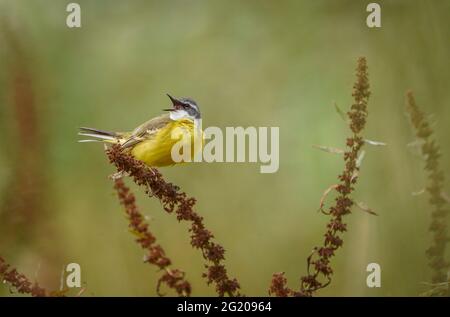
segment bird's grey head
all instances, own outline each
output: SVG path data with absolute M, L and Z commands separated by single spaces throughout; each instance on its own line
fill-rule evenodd
M 167 109 L 163 109 L 166 111 L 170 111 L 170 116 L 172 120 L 177 120 L 185 118 L 189 118 L 193 120 L 201 118 L 199 107 L 195 101 L 189 98 L 175 98 L 168 94 L 166 95 L 171 99 L 173 108 Z

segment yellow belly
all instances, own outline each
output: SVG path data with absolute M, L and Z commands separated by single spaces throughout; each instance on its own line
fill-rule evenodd
M 131 154 L 138 160 L 143 161 L 146 165 L 154 167 L 171 166 L 169 165 L 179 164 L 179 162 L 175 162 L 172 157 L 171 152 L 174 145 L 179 142 L 179 144 L 186 144 L 191 146 L 191 162 L 196 152 L 202 149 L 203 145 L 203 133 L 199 131 L 194 132 L 194 125 L 192 121 L 188 120 L 179 120 L 171 122 L 157 132 L 150 138 L 139 143 L 131 149 Z M 202 139 L 196 142 L 200 145 L 194 146 L 195 141 L 198 140 L 197 137 Z

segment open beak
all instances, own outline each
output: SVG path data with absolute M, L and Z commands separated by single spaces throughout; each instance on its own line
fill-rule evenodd
M 162 110 L 164 111 L 174 111 L 178 109 L 180 109 L 180 107 L 182 103 L 177 99 L 168 94 L 166 95 L 170 98 L 171 102 L 172 100 L 173 108 L 165 109 Z

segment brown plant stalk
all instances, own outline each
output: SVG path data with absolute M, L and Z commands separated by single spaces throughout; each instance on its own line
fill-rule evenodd
M 204 265 L 207 271 L 203 275 L 206 279 L 208 284 L 215 284 L 215 289 L 219 296 L 240 296 L 239 290 L 240 286 L 237 280 L 229 277 L 226 269 L 223 263 L 225 250 L 222 246 L 213 241 L 214 236 L 209 230 L 205 228 L 202 217 L 193 209 L 196 202 L 195 198 L 190 197 L 176 186 L 165 181 L 162 175 L 157 169 L 148 167 L 143 163 L 135 159 L 128 153 L 122 152 L 120 146 L 116 145 L 112 145 L 106 152 L 110 162 L 116 166 L 118 172 L 130 175 L 134 182 L 138 185 L 144 187 L 147 194 L 158 199 L 161 203 L 165 211 L 169 213 L 175 213 L 178 221 L 186 221 L 190 222 L 191 244 L 193 247 L 202 251 L 203 258 L 208 262 Z
M 355 203 L 351 197 L 351 194 L 357 181 L 359 169 L 357 162 L 361 149 L 364 144 L 364 140 L 361 134 L 366 124 L 366 118 L 368 113 L 367 108 L 368 101 L 370 94 L 366 59 L 362 56 L 358 61 L 356 72 L 357 79 L 353 89 L 354 102 L 351 106 L 351 108 L 347 115 L 349 119 L 349 126 L 352 132 L 352 136 L 346 139 L 346 143 L 347 147 L 344 153 L 345 169 L 339 177 L 339 183 L 332 188 L 339 194 L 335 200 L 335 204 L 330 207 L 328 211 L 323 213 L 331 216 L 325 231 L 323 244 L 314 248 L 312 253 L 307 259 L 307 275 L 301 277 L 299 290 L 295 290 L 288 287 L 284 272 L 274 274 L 272 280 L 268 293 L 278 296 L 312 296 L 316 291 L 325 287 L 330 284 L 333 271 L 330 262 L 335 253 L 343 244 L 343 239 L 341 234 L 347 230 L 347 226 L 343 221 L 343 217 L 351 213 L 351 208 Z
M 26 276 L 20 273 L 14 268 L 13 268 L 0 256 L 0 280 L 8 284 L 18 292 L 22 294 L 28 294 L 34 297 L 44 297 L 52 295 L 43 288 L 39 286 L 36 282 L 32 283 Z
M 432 206 L 431 219 L 429 230 L 433 234 L 432 244 L 426 251 L 429 261 L 429 265 L 432 270 L 432 284 L 442 283 L 447 281 L 447 272 L 450 267 L 450 263 L 445 260 L 445 250 L 450 239 L 448 234 L 447 221 L 447 217 L 449 213 L 448 202 L 444 197 L 444 182 L 445 182 L 443 170 L 441 169 L 439 160 L 441 156 L 440 151 L 440 147 L 434 139 L 434 133 L 424 113 L 419 109 L 414 98 L 413 93 L 409 91 L 406 97 L 406 107 L 409 114 L 411 123 L 414 129 L 417 139 L 421 142 L 420 149 L 425 162 L 425 168 L 428 178 L 428 184 L 426 187 L 429 197 L 429 202 Z
M 137 237 L 136 242 L 144 249 L 148 251 L 148 253 L 145 257 L 145 262 L 152 264 L 165 272 L 159 279 L 157 285 L 157 292 L 161 297 L 160 287 L 162 283 L 166 283 L 168 287 L 174 289 L 179 296 L 189 296 L 191 293 L 191 285 L 185 278 L 185 274 L 183 271 L 176 269 L 170 269 L 171 261 L 166 255 L 164 250 L 160 245 L 156 243 L 156 237 L 150 232 L 148 224 L 145 222 L 144 218 L 137 208 L 135 196 L 125 184 L 122 179 L 116 179 L 114 186 L 121 204 L 125 207 L 125 211 L 129 222 L 129 230 Z
M 37 227 L 40 219 L 44 219 L 43 215 L 45 211 L 43 194 L 48 191 L 44 189 L 47 185 L 43 171 L 46 167 L 44 137 L 42 137 L 42 128 L 39 124 L 39 106 L 31 64 L 32 60 L 28 54 L 29 49 L 17 32 L 12 29 L 7 20 L 2 17 L 0 21 L 0 41 L 5 45 L 8 59 L 7 68 L 8 98 L 5 102 L 5 112 L 6 105 L 10 106 L 11 116 L 5 116 L 8 121 L 2 122 L 2 126 L 11 126 L 13 133 L 7 131 L 1 142 L 1 146 L 8 155 L 4 157 L 9 160 L 8 163 L 11 170 L 11 176 L 6 180 L 7 184 L 0 200 L 0 226 L 5 235 L 0 243 L 2 246 L 13 245 L 19 241 L 33 240 L 33 229 Z M 17 226 L 21 226 L 20 231 Z

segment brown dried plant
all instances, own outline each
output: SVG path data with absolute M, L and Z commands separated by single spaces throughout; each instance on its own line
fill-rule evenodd
M 0 15 L 0 41 L 5 54 L 0 55 L 5 58 L 0 61 L 0 67 L 5 74 L 5 85 L 1 88 L 5 96 L 0 91 L 0 124 L 3 128 L 0 143 L 2 150 L 1 157 L 8 171 L 3 177 L 4 185 L 0 194 L 0 231 L 2 235 L 0 242 L 0 249 L 5 251 L 9 249 L 20 249 L 37 238 L 42 236 L 42 231 L 46 232 L 47 238 L 55 235 L 55 227 L 45 219 L 52 218 L 47 203 L 51 191 L 46 172 L 50 163 L 47 159 L 46 124 L 41 124 L 46 112 L 45 103 L 40 102 L 45 94 L 37 88 L 40 74 L 33 72 L 36 61 L 33 57 L 30 42 L 26 41 L 27 33 L 5 15 Z M 61 251 L 57 245 L 49 247 L 40 247 L 41 251 L 39 255 L 41 264 L 40 279 L 42 283 L 51 285 L 53 275 L 57 270 L 56 264 Z
M 39 286 L 36 282 L 32 283 L 26 276 L 20 273 L 14 268 L 13 268 L 0 256 L 0 280 L 8 284 L 18 292 L 22 294 L 28 294 L 34 297 L 40 297 L 51 296 L 50 292 Z
M 168 287 L 174 289 L 179 296 L 189 296 L 191 293 L 191 285 L 185 278 L 185 273 L 181 270 L 169 268 L 172 262 L 166 255 L 164 250 L 160 245 L 156 243 L 156 237 L 150 232 L 149 227 L 144 218 L 137 208 L 135 196 L 125 184 L 122 179 L 116 179 L 114 187 L 117 193 L 120 203 L 125 207 L 125 211 L 129 222 L 129 230 L 137 237 L 136 241 L 142 248 L 147 250 L 149 252 L 145 257 L 145 262 L 152 264 L 158 267 L 159 269 L 164 270 L 164 274 L 159 279 L 157 285 L 157 292 L 161 297 L 160 287 L 162 283 L 165 283 Z
M 33 234 L 43 216 L 46 211 L 44 205 L 47 183 L 45 179 L 45 173 L 41 172 L 46 169 L 45 150 L 45 139 L 42 135 L 42 128 L 39 124 L 39 111 L 41 106 L 38 102 L 37 93 L 35 87 L 35 79 L 32 73 L 32 59 L 28 54 L 29 48 L 18 34 L 18 32 L 14 31 L 3 15 L 0 19 L 0 40 L 6 49 L 8 62 L 6 68 L 7 88 L 7 96 L 0 114 L 4 119 L 1 123 L 12 128 L 2 139 L 0 145 L 4 149 L 4 153 L 8 153 L 5 158 L 11 171 L 10 177 L 6 178 L 7 185 L 0 198 L 0 228 L 5 233 L 0 244 L 4 248 L 21 242 L 33 240 Z M 2 111 L 9 111 L 10 115 Z
M 439 160 L 441 156 L 440 147 L 435 140 L 433 131 L 424 113 L 419 109 L 414 98 L 413 93 L 409 91 L 406 97 L 406 107 L 417 138 L 420 143 L 420 150 L 425 162 L 425 168 L 428 178 L 428 184 L 425 188 L 429 195 L 429 202 L 432 206 L 431 219 L 431 223 L 429 229 L 433 236 L 432 244 L 426 251 L 429 261 L 429 265 L 432 270 L 432 284 L 447 283 L 447 273 L 450 267 L 450 263 L 445 260 L 445 250 L 450 239 L 448 234 L 447 221 L 447 217 L 449 213 L 448 202 L 444 194 L 444 181 L 445 183 L 444 173 L 440 166 Z M 446 294 L 447 290 L 444 290 L 442 295 Z
M 152 197 L 156 197 L 161 203 L 165 211 L 169 213 L 175 213 L 178 221 L 186 221 L 190 222 L 191 244 L 193 247 L 202 251 L 203 258 L 208 262 L 204 265 L 207 271 L 203 275 L 206 279 L 208 284 L 215 284 L 215 289 L 219 296 L 242 296 L 239 292 L 240 286 L 237 280 L 229 277 L 226 269 L 223 263 L 225 250 L 222 246 L 213 241 L 214 235 L 204 226 L 203 219 L 198 213 L 194 211 L 194 206 L 196 202 L 195 198 L 190 197 L 176 186 L 165 181 L 162 175 L 157 169 L 148 167 L 143 163 L 133 158 L 129 153 L 123 152 L 119 145 L 113 145 L 105 151 L 111 163 L 116 167 L 118 172 L 128 174 L 136 184 L 145 188 L 145 192 Z
M 347 230 L 347 226 L 343 221 L 343 217 L 351 213 L 351 208 L 355 203 L 351 197 L 351 194 L 357 181 L 359 172 L 358 159 L 361 149 L 365 142 L 361 134 L 365 126 L 368 113 L 367 108 L 368 100 L 370 95 L 368 78 L 367 63 L 365 58 L 361 56 L 358 60 L 356 72 L 357 79 L 353 91 L 354 102 L 351 106 L 351 108 L 347 115 L 349 119 L 349 126 L 353 134 L 346 141 L 347 148 L 344 154 L 345 168 L 341 175 L 338 176 L 340 182 L 331 189 L 338 193 L 335 203 L 328 211 L 323 213 L 331 216 L 325 231 L 323 244 L 314 248 L 312 253 L 307 259 L 307 275 L 301 277 L 299 290 L 294 290 L 288 287 L 284 272 L 274 274 L 272 280 L 268 293 L 278 296 L 312 296 L 316 291 L 325 287 L 330 284 L 333 271 L 330 261 L 337 251 L 343 244 L 343 240 L 341 234 Z

